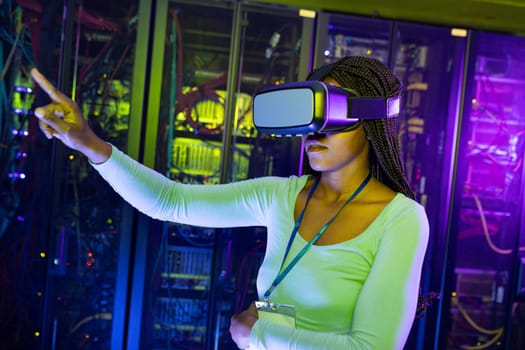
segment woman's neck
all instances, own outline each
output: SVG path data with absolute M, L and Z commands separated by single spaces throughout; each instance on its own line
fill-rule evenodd
M 329 172 L 325 172 L 321 174 L 320 182 L 316 191 L 317 196 L 327 201 L 332 202 L 343 200 L 346 200 L 359 186 L 367 176 L 369 173 L 368 167 L 360 167 L 355 169 L 349 169 L 347 168 Z

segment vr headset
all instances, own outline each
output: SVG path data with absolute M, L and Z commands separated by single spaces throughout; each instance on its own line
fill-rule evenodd
M 255 126 L 259 132 L 284 136 L 314 133 L 334 133 L 349 130 L 356 126 L 359 121 L 371 119 L 393 118 L 399 115 L 399 96 L 389 98 L 360 96 L 354 91 L 315 80 L 310 80 L 303 82 L 296 82 L 263 88 L 254 96 L 253 105 L 253 118 Z

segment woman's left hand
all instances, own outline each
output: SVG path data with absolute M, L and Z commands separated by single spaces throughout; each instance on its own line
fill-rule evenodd
M 247 309 L 242 312 L 231 317 L 230 333 L 233 340 L 237 345 L 239 349 L 244 349 L 248 348 L 249 344 L 249 338 L 251 330 L 253 326 L 258 319 L 258 313 L 254 302 Z

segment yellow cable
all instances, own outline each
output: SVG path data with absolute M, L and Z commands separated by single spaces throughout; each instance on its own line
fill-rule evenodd
M 501 329 L 501 332 L 497 333 L 491 340 L 483 344 L 475 346 L 462 345 L 461 348 L 467 350 L 473 350 L 484 349 L 492 345 L 501 337 L 503 333 L 503 329 Z
M 498 247 L 492 242 L 488 228 L 481 201 L 477 195 L 467 189 L 470 193 L 475 202 L 477 208 L 479 212 L 481 222 L 485 238 L 491 249 L 500 254 L 510 254 L 514 251 L 511 249 L 502 249 Z M 519 247 L 519 251 L 525 251 L 525 246 Z
M 487 329 L 482 327 L 475 323 L 464 308 L 460 304 L 456 297 L 452 297 L 452 304 L 457 307 L 461 314 L 467 322 L 472 328 L 480 333 L 487 335 L 495 335 L 492 339 L 485 343 L 480 345 L 472 346 L 466 345 L 462 345 L 461 348 L 467 350 L 473 350 L 484 349 L 490 346 L 496 342 L 503 334 L 504 329 L 503 327 L 492 330 Z
M 107 313 L 97 313 L 93 315 L 89 316 L 86 317 L 81 320 L 71 329 L 70 334 L 74 333 L 76 331 L 83 325 L 93 320 L 99 319 L 106 320 L 111 320 L 112 318 L 112 313 L 111 313 L 105 312 Z
M 465 310 L 461 305 L 457 299 L 457 297 L 452 297 L 452 305 L 457 306 L 460 312 L 465 319 L 469 324 L 471 326 L 477 331 L 484 334 L 496 334 L 504 328 L 493 329 L 495 330 L 490 330 L 483 328 L 475 323 Z

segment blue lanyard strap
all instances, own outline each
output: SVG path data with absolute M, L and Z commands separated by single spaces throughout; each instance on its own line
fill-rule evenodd
M 296 222 L 293 229 L 279 270 L 280 271 L 272 284 L 264 294 L 264 300 L 268 300 L 270 295 L 273 291 L 281 282 L 284 278 L 303 256 L 306 252 L 321 236 L 335 219 L 345 206 L 349 203 L 361 192 L 371 179 L 371 172 L 367 176 L 355 191 L 345 202 L 334 215 L 320 230 L 283 270 L 284 264 L 290 250 L 292 243 L 295 238 L 309 202 L 319 182 L 319 178 L 317 178 L 308 195 L 305 205 Z

